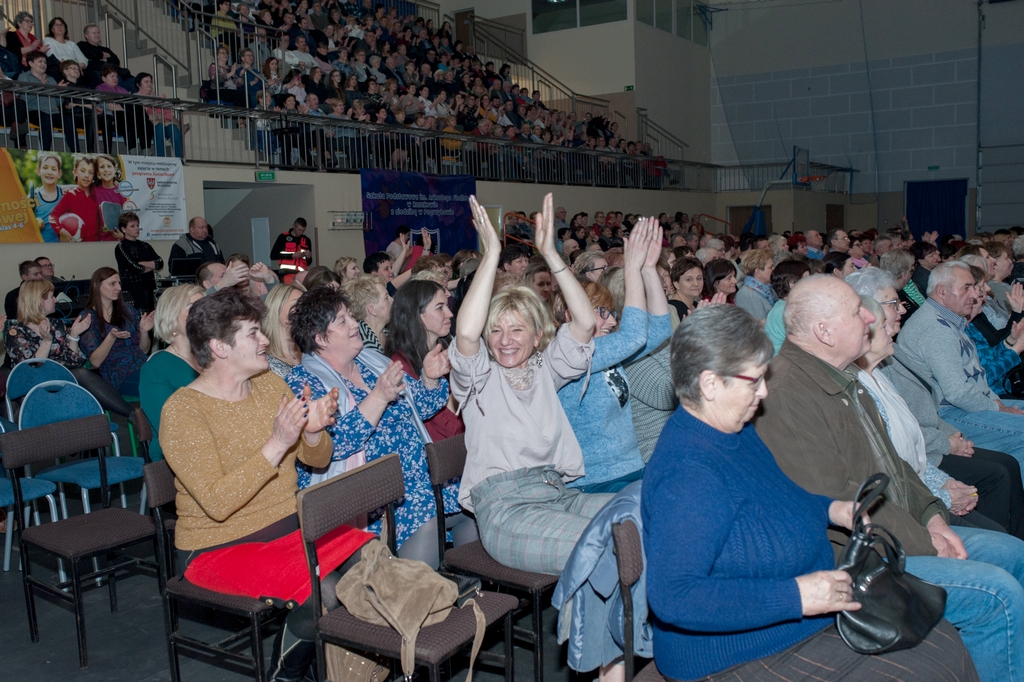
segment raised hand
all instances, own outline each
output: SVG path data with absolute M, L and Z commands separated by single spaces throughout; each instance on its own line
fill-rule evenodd
M 554 241 L 555 236 L 553 198 L 552 193 L 547 193 L 544 198 L 541 211 L 535 216 L 535 245 L 546 260 L 550 255 L 560 261 Z
M 697 303 L 697 308 L 699 309 L 705 307 L 720 305 L 724 305 L 728 303 L 727 295 L 719 292 L 715 294 L 708 300 L 703 300 Z
M 153 329 L 155 325 L 155 310 L 142 316 L 139 325 L 140 331 L 144 333 Z
M 422 368 L 423 375 L 433 380 L 436 380 L 447 375 L 451 369 L 451 365 L 446 351 L 439 342 L 423 359 Z
M 624 267 L 628 270 L 639 272 L 647 259 L 651 236 L 651 231 L 646 219 L 641 219 L 634 227 L 629 237 L 624 240 Z
M 91 318 L 84 312 L 78 316 L 70 328 L 70 334 L 73 336 L 79 336 L 90 328 L 91 324 Z
M 305 427 L 306 433 L 314 435 L 335 423 L 335 414 L 338 408 L 339 389 L 335 388 L 317 400 L 310 400 L 311 390 L 308 384 L 303 387 L 302 400 L 308 407 L 306 414 L 307 421 Z
M 497 254 L 501 249 L 501 244 L 497 232 L 493 226 L 486 211 L 478 202 L 475 196 L 470 196 L 470 204 L 473 215 L 473 222 L 478 234 L 482 255 L 486 256 L 490 252 Z
M 648 248 L 648 252 L 643 267 L 646 269 L 655 269 L 661 256 L 663 237 L 663 229 L 657 222 L 656 218 L 648 218 L 651 225 L 651 240 Z
M 262 450 L 264 456 L 272 466 L 277 467 L 287 452 L 296 442 L 308 420 L 306 402 L 287 393 L 282 398 L 276 413 L 271 436 L 267 443 Z
M 396 362 L 391 362 L 387 369 L 383 372 L 377 380 L 376 385 L 367 398 L 373 397 L 387 405 L 396 400 L 405 387 L 404 380 L 404 372 L 400 363 Z
M 425 227 L 421 231 L 421 236 L 423 244 L 423 249 L 425 253 L 430 253 L 432 244 L 432 240 L 429 233 Z
M 1006 293 L 1007 302 L 1013 310 L 1014 312 L 1019 313 L 1024 311 L 1024 286 L 1019 282 L 1015 282 L 1011 287 L 1010 291 Z

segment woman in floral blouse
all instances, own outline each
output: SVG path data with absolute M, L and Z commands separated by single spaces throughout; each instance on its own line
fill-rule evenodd
M 427 353 L 422 362 L 421 378 L 417 381 L 403 372 L 400 364 L 373 350 L 363 348 L 357 320 L 350 313 L 347 297 L 334 287 L 317 287 L 301 295 L 289 316 L 293 338 L 303 354 L 301 363 L 285 379 L 297 396 L 309 385 L 312 399 L 318 399 L 332 389 L 339 389 L 338 410 L 334 424 L 328 428 L 334 449 L 330 466 L 315 470 L 302 463 L 297 464 L 299 489 L 336 476 L 364 461 L 372 461 L 392 452 L 401 458 L 405 487 L 405 502 L 394 511 L 399 557 L 421 560 L 436 568 L 439 564 L 435 507 L 423 443 L 431 441 L 422 422 L 445 408 L 449 395 L 448 381 L 443 377 L 450 371 L 446 355 L 439 346 Z M 475 521 L 460 512 L 457 480 L 444 487 L 445 520 L 456 545 L 477 539 Z M 380 521 L 376 519 L 369 529 L 379 532 Z
M 20 286 L 17 319 L 10 321 L 5 330 L 5 342 L 7 353 L 12 365 L 33 358 L 45 358 L 58 362 L 70 370 L 79 384 L 93 395 L 104 409 L 125 416 L 131 414 L 131 407 L 108 381 L 83 366 L 85 362 L 85 352 L 79 345 L 79 337 L 85 335 L 90 326 L 90 317 L 84 312 L 71 325 L 69 330 L 65 320 L 48 318 L 55 310 L 54 286 L 47 280 L 26 281 Z
M 6 350 L 12 365 L 31 358 L 47 358 L 55 361 L 70 369 L 81 367 L 86 361 L 79 347 L 80 335 L 89 328 L 89 318 L 83 314 L 79 316 L 71 326 L 70 333 L 64 320 L 47 318 L 55 309 L 54 286 L 48 280 L 31 280 L 23 283 L 20 288 L 17 320 L 8 325 L 5 337 Z

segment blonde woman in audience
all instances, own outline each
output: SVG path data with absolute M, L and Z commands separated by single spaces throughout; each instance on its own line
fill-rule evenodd
M 275 287 L 266 299 L 267 312 L 261 323 L 261 332 L 268 338 L 267 357 L 270 370 L 283 379 L 301 360 L 301 354 L 292 337 L 289 315 L 299 297 L 307 289 L 301 284 L 293 283 L 283 283 Z
M 383 279 L 377 275 L 363 274 L 345 283 L 342 288 L 348 300 L 351 313 L 359 322 L 360 337 L 364 346 L 384 355 L 384 329 L 391 318 L 392 298 L 388 292 Z
M 556 395 L 559 388 L 587 373 L 592 359 L 596 315 L 587 296 L 554 247 L 553 198 L 549 193 L 536 223 L 536 243 L 558 283 L 571 314 L 571 321 L 556 330 L 547 307 L 529 287 L 515 285 L 491 298 L 501 245 L 485 211 L 473 196 L 470 201 L 483 250 L 483 259 L 460 309 L 455 343 L 449 349 L 452 391 L 462 407 L 468 454 L 459 496 L 460 503 L 476 515 L 482 543 L 489 554 L 504 565 L 528 571 L 560 574 L 583 529 L 611 496 L 585 494 L 564 485 L 585 474 L 582 451 Z
M 359 264 L 356 258 L 344 256 L 337 259 L 334 266 L 334 272 L 340 277 L 342 284 L 357 278 L 361 273 Z
M 155 461 L 163 458 L 162 449 L 159 442 L 159 432 L 163 405 L 175 391 L 189 384 L 198 377 L 200 368 L 192 353 L 185 330 L 188 313 L 193 303 L 205 296 L 201 286 L 187 284 L 174 287 L 164 292 L 157 301 L 154 331 L 156 338 L 169 345 L 164 349 L 152 355 L 142 367 L 140 377 L 140 399 L 142 408 L 152 427 L 153 437 L 150 446 L 150 457 Z

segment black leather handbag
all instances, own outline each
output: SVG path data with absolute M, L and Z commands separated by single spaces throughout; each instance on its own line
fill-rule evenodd
M 945 589 L 905 572 L 905 555 L 900 541 L 881 525 L 864 523 L 864 514 L 878 499 L 889 484 L 889 476 L 880 472 L 868 478 L 860 487 L 857 494 L 853 530 L 849 541 L 838 559 L 836 569 L 849 572 L 853 581 L 853 600 L 862 604 L 861 610 L 837 612 L 836 617 L 837 630 L 848 646 L 856 652 L 864 654 L 879 654 L 913 647 L 927 635 L 943 616 L 946 599 Z

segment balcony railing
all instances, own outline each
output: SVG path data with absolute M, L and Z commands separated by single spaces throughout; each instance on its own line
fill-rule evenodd
M 172 99 L 103 93 L 84 89 L 0 81 L 0 90 L 15 93 L 15 103 L 0 110 L 0 139 L 7 148 L 172 156 L 179 156 L 187 162 L 334 172 L 356 172 L 360 168 L 385 168 L 445 175 L 473 175 L 479 180 L 703 192 L 762 189 L 762 179 L 776 179 L 784 173 L 785 164 L 726 167 L 648 156 L 633 156 L 479 136 L 357 123 L 338 118 L 204 104 Z M 845 192 L 847 170 L 812 163 L 812 171 L 830 177 L 819 190 Z

